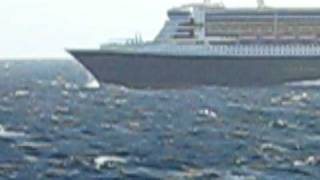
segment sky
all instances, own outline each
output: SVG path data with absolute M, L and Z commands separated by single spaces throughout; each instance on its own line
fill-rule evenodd
M 111 39 L 132 38 L 136 33 L 140 33 L 145 40 L 152 40 L 160 30 L 166 19 L 166 11 L 172 7 L 187 3 L 196 2 L 202 2 L 202 0 L 1 0 L 0 13 L 0 58 L 12 58 L 69 57 L 65 50 L 67 48 L 78 48 L 85 49 L 98 48 L 100 44 L 107 42 Z M 320 7 L 320 1 L 314 0 L 265 0 L 268 6 L 277 7 Z M 224 0 L 226 7 L 256 7 L 256 0 Z M 220 0 L 212 0 L 212 2 L 220 2 Z

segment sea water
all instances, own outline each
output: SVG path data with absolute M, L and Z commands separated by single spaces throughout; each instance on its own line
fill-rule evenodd
M 239 88 L 217 87 L 196 87 L 191 89 L 167 90 L 138 90 L 110 84 L 102 84 L 98 86 L 94 83 L 88 81 L 87 71 L 73 60 L 30 61 L 0 61 L 0 179 L 228 179 L 232 180 L 253 179 L 320 179 L 320 83 L 305 82 L 269 87 L 243 87 Z

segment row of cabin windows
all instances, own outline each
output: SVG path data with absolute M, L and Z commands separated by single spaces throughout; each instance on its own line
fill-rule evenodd
M 310 26 L 310 25 L 299 26 L 295 25 L 283 24 L 280 23 L 275 27 L 273 23 L 269 23 L 271 24 L 249 24 L 245 25 L 229 24 L 220 25 L 214 24 L 207 24 L 206 26 L 206 30 L 210 32 L 238 32 L 243 33 L 248 32 L 252 33 L 256 32 L 265 33 L 271 33 L 275 31 L 279 33 L 305 33 L 320 32 L 320 24 L 318 25 L 314 25 Z
M 262 31 L 258 32 L 251 32 L 247 31 L 239 32 L 215 31 L 206 31 L 206 34 L 215 35 L 221 35 L 225 34 L 234 35 L 246 36 L 257 35 L 266 35 L 264 36 L 272 35 L 276 34 L 280 36 L 308 36 L 314 34 L 319 34 L 320 32 L 320 31 L 315 33 L 311 32 L 284 32 L 286 31 L 280 32 L 273 32 L 269 31 L 263 32 Z
M 266 32 L 271 32 L 277 30 L 277 31 L 292 32 L 319 32 L 320 30 L 320 26 L 298 26 L 300 27 L 292 26 L 277 26 L 277 28 L 276 30 L 274 26 L 249 26 L 245 27 L 233 26 L 222 26 L 218 27 L 214 26 L 207 26 L 206 29 L 210 31 L 219 31 L 238 32 L 236 31 L 243 32 Z
M 206 25 L 206 27 L 217 28 L 221 27 L 222 28 L 230 27 L 235 28 L 241 28 L 239 29 L 247 28 L 247 27 L 251 28 L 268 27 L 273 26 L 276 24 L 273 22 L 257 22 L 243 23 L 239 22 L 225 23 L 218 23 L 208 22 L 204 25 Z M 311 29 L 315 28 L 320 27 L 320 21 L 316 23 L 309 23 L 305 22 L 297 23 L 277 22 L 276 25 L 279 27 L 286 28 L 311 28 Z
M 205 22 L 226 22 L 224 23 L 231 22 L 240 22 L 244 23 L 259 22 L 271 22 L 275 21 L 290 22 L 307 22 L 309 23 L 320 22 L 320 16 L 317 18 L 273 18 L 275 17 L 265 18 L 256 17 L 250 18 L 244 17 L 226 18 L 207 18 L 206 17 Z
M 292 12 L 294 11 L 288 12 L 274 11 L 268 12 L 258 11 L 260 12 L 254 11 L 255 12 L 250 11 L 234 12 L 207 12 L 206 15 L 209 16 L 275 16 L 273 15 L 282 16 L 320 16 L 319 10 L 315 10 L 317 11 L 301 12 Z
M 305 45 L 303 44 L 310 45 L 320 45 L 320 40 L 257 40 L 248 41 L 250 40 L 236 40 L 234 41 L 208 41 L 209 44 L 214 45 L 234 45 L 236 42 L 236 44 L 251 45 L 276 45 L 274 44 L 283 45 Z M 203 45 L 204 43 L 204 41 L 199 41 L 195 43 L 199 45 Z
M 225 41 L 230 41 L 249 42 L 320 42 L 320 37 L 319 35 L 314 37 L 315 38 L 309 38 L 298 36 L 287 38 L 286 38 L 279 36 L 276 37 L 271 39 L 265 36 L 258 36 L 248 39 L 244 39 L 243 37 L 235 35 L 231 35 L 229 36 L 225 34 L 222 34 L 219 36 L 215 34 L 216 35 L 211 36 L 209 35 L 205 36 L 210 39 L 212 39 L 210 40 L 214 42 Z M 215 40 L 211 40 L 213 39 L 215 39 Z
M 242 18 L 236 19 L 238 18 L 222 19 L 206 19 L 205 22 L 208 23 L 231 23 L 236 22 L 247 23 L 264 22 L 272 22 L 276 21 L 281 22 L 286 22 L 291 23 L 289 22 L 298 23 L 319 23 L 320 21 L 320 17 L 317 19 L 305 19 L 301 18 L 291 19 L 283 19 L 265 18 L 266 19 L 254 18 L 250 19 Z

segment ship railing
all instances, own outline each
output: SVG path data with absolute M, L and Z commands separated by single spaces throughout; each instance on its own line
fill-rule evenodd
M 148 53 L 153 54 L 153 53 L 173 55 L 197 55 L 204 56 L 208 55 L 225 56 L 295 56 L 299 55 L 308 56 L 313 56 L 320 55 L 320 45 L 259 45 L 214 45 L 210 46 L 194 45 L 178 45 L 158 44 L 154 44 L 150 43 L 150 44 L 138 46 L 133 46 L 126 48 L 122 49 L 120 48 L 116 51 L 126 51 L 133 52 Z

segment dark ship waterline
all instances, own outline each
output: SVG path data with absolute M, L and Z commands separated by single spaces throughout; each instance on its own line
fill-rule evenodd
M 134 88 L 175 88 L 212 85 L 229 86 L 260 86 L 277 85 L 291 82 L 320 79 L 320 9 L 273 9 L 266 7 L 260 2 L 258 9 L 226 9 L 221 4 L 217 5 L 206 2 L 202 4 L 193 4 L 171 9 L 168 13 L 169 19 L 155 40 L 149 43 L 141 43 L 138 38 L 124 45 L 107 44 L 103 46 L 98 50 L 68 50 L 72 55 L 92 73 L 99 82 L 118 84 Z

